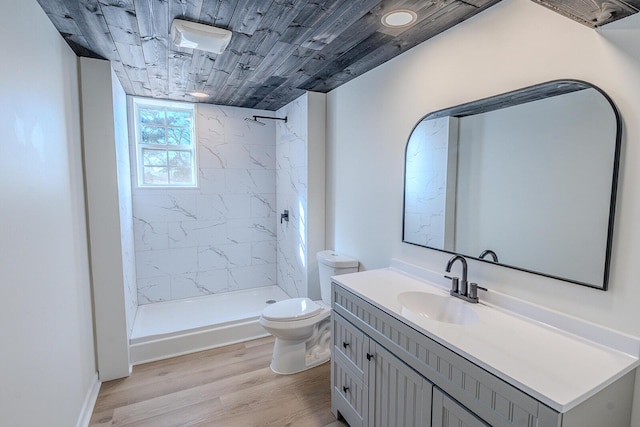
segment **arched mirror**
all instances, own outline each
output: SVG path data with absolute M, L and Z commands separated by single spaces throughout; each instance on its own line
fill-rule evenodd
M 603 91 L 585 82 L 570 80 L 550 82 L 431 113 L 418 122 L 408 140 L 405 156 L 405 174 L 403 242 L 478 259 L 603 290 L 607 289 L 621 138 L 621 122 L 615 106 Z

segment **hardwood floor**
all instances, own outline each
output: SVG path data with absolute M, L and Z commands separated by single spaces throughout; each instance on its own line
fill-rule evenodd
M 274 339 L 269 337 L 142 365 L 134 366 L 131 377 L 103 383 L 91 418 L 90 427 L 121 426 L 277 426 L 334 427 L 347 425 L 335 420 L 330 410 L 330 362 L 295 375 L 277 375 L 269 369 Z

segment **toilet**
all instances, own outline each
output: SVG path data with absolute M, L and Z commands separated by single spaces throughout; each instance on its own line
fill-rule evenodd
M 269 306 L 263 310 L 259 321 L 266 331 L 275 337 L 274 351 L 272 356 L 271 369 L 275 372 L 281 374 L 291 374 L 303 371 L 324 363 L 330 359 L 331 351 L 331 322 L 330 318 L 331 310 L 331 276 L 349 273 L 358 272 L 358 261 L 352 258 L 338 254 L 333 251 L 325 250 L 317 254 L 322 301 L 313 301 L 308 298 L 293 298 L 280 301 Z

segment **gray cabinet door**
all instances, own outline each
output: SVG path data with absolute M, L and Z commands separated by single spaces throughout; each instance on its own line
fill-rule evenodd
M 401 426 L 414 427 L 430 427 L 431 412 L 432 384 L 377 343 L 371 341 L 371 351 L 373 355 L 369 376 L 370 400 L 369 407 L 374 410 L 369 424 L 378 427 Z
M 490 427 L 462 406 L 441 391 L 436 386 L 433 389 L 432 427 Z

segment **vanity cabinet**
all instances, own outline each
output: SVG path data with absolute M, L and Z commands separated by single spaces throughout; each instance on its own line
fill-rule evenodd
M 335 283 L 332 285 L 333 317 L 332 405 L 335 415 L 338 411 L 352 426 L 441 426 L 458 425 L 456 419 L 469 426 L 502 426 L 506 427 L 559 426 L 560 415 L 521 391 L 494 376 Z
M 493 304 L 464 305 L 478 316 L 473 323 L 446 324 L 421 315 L 422 304 L 429 305 L 429 294 L 441 305 L 444 290 L 428 279 L 442 277 L 436 273 L 424 271 L 425 281 L 417 278 L 414 267 L 407 273 L 394 267 L 332 277 L 332 412 L 343 415 L 352 426 L 402 425 L 521 427 L 630 427 L 636 371 L 640 361 L 636 353 L 640 345 L 639 339 L 532 306 L 523 301 L 492 293 Z M 517 307 L 527 315 L 500 308 Z M 418 304 L 417 308 L 407 302 L 406 297 Z M 551 313 L 553 322 L 544 322 Z
M 629 424 L 635 373 L 631 372 L 567 412 L 560 413 L 498 377 L 447 348 L 403 321 L 401 316 L 389 314 L 380 307 L 369 302 L 337 283 L 332 284 L 333 327 L 332 378 L 332 411 L 343 416 L 352 427 L 358 426 L 513 427 L 586 427 L 607 425 L 625 427 Z

